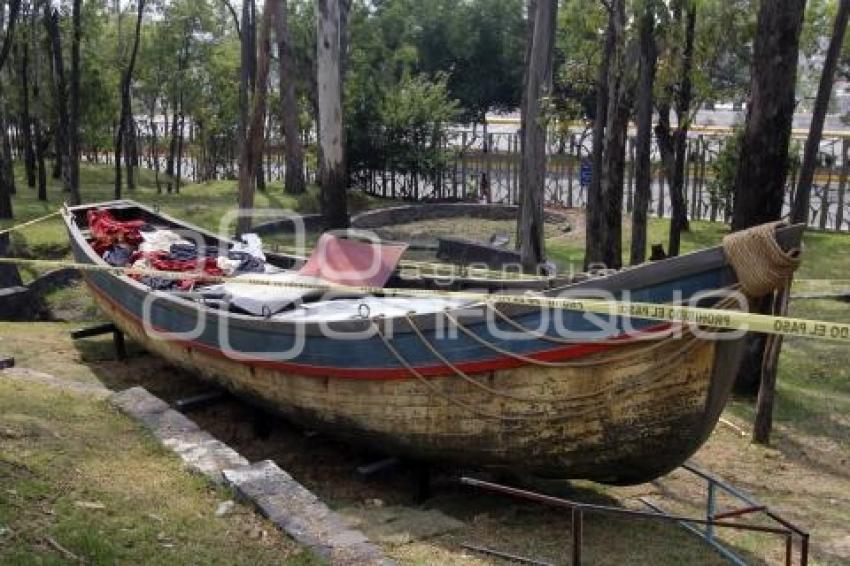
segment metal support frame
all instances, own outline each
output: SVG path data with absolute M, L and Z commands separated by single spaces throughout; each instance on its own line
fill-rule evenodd
M 741 557 L 722 545 L 716 538 L 716 528 L 724 528 L 782 536 L 785 544 L 785 563 L 789 566 L 793 563 L 793 541 L 796 536 L 800 541 L 799 566 L 807 566 L 809 550 L 809 533 L 781 517 L 767 507 L 759 503 L 750 496 L 690 463 L 685 463 L 682 468 L 708 482 L 705 517 L 690 517 L 669 513 L 644 498 L 638 499 L 653 510 L 648 511 L 604 505 L 584 503 L 467 477 L 460 478 L 461 483 L 509 496 L 569 510 L 571 514 L 572 565 L 581 565 L 582 554 L 584 513 L 604 514 L 637 519 L 663 521 L 677 523 L 706 541 L 723 556 L 735 564 L 746 564 Z M 717 501 L 718 489 L 742 502 L 746 506 L 722 512 L 717 512 Z M 775 526 L 729 521 L 736 518 L 761 513 L 779 526 Z M 494 554 L 500 552 L 485 550 Z
M 177 399 L 174 404 L 177 409 L 181 411 L 188 411 L 205 407 L 226 399 L 228 395 L 226 391 L 220 389 L 216 389 Z
M 681 468 L 706 481 L 706 501 L 705 516 L 707 520 L 712 521 L 739 517 L 756 513 L 765 513 L 769 518 L 771 514 L 766 506 L 761 504 L 749 495 L 691 463 L 684 463 Z M 729 561 L 737 566 L 746 566 L 746 560 L 742 557 L 724 545 L 716 538 L 714 526 L 711 522 L 706 524 L 701 528 L 686 521 L 680 521 L 679 525 L 691 533 L 704 540 Z M 717 508 L 718 490 L 723 492 L 741 502 L 745 506 L 722 512 L 718 512 Z M 657 513 L 668 514 L 664 509 L 641 496 L 639 500 L 645 505 Z M 786 563 L 791 564 L 790 557 L 792 538 L 786 537 Z M 801 539 L 809 536 L 800 532 Z M 808 557 L 801 557 L 806 561 Z
M 84 338 L 97 336 L 105 334 L 112 333 L 113 337 L 113 344 L 117 359 L 126 361 L 127 357 L 126 347 L 123 333 L 112 323 L 104 323 L 80 329 L 72 330 L 70 334 L 72 339 L 76 340 Z

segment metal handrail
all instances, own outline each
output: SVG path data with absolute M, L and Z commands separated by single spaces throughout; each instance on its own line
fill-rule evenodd
M 571 527 L 572 543 L 572 565 L 581 564 L 583 520 L 584 513 L 595 513 L 628 517 L 636 519 L 658 520 L 686 525 L 702 525 L 706 527 L 706 532 L 694 531 L 713 544 L 713 529 L 717 527 L 779 535 L 785 537 L 786 547 L 786 565 L 792 564 L 793 536 L 799 536 L 801 540 L 800 566 L 807 566 L 808 560 L 809 534 L 792 523 L 779 516 L 747 495 L 707 473 L 689 464 L 685 464 L 686 469 L 709 481 L 710 499 L 713 499 L 714 485 L 751 504 L 747 507 L 715 515 L 711 513 L 704 519 L 666 513 L 648 503 L 655 511 L 646 511 L 575 501 L 469 477 L 459 479 L 463 484 L 488 490 L 497 493 L 570 510 L 572 519 Z M 761 512 L 782 526 L 776 527 L 727 521 L 721 520 L 756 512 Z M 728 551 L 723 554 L 730 558 L 737 556 Z

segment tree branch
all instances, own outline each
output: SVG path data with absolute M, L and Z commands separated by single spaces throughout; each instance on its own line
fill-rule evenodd
M 241 41 L 242 36 L 238 14 L 229 0 L 222 0 L 222 2 L 227 9 L 230 13 L 234 21 L 234 25 L 236 30 L 237 35 Z

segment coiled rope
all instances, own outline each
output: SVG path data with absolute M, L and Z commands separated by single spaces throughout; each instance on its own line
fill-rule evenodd
M 787 224 L 782 221 L 760 225 L 726 235 L 722 241 L 723 251 L 734 270 L 745 294 L 755 298 L 764 296 L 786 284 L 800 264 L 800 249 L 793 249 L 786 252 L 780 247 L 775 238 L 776 229 Z

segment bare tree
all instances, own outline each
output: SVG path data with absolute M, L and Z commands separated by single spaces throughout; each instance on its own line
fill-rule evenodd
M 789 148 L 795 104 L 795 93 L 800 35 L 806 0 L 774 0 L 760 4 L 754 50 L 749 104 L 734 188 L 735 199 L 731 229 L 739 230 L 780 218 L 789 161 Z M 753 441 L 765 443 L 769 440 L 776 375 L 775 367 L 763 372 L 765 343 L 764 336 L 750 335 L 747 344 L 747 351 L 738 376 L 739 385 L 752 383 L 755 376 L 761 376 Z M 751 305 L 751 309 L 760 312 L 769 312 L 771 307 L 770 296 Z
M 321 153 L 321 163 L 320 170 L 322 198 L 322 211 L 327 228 L 346 228 L 349 224 L 346 187 L 347 181 L 342 113 L 341 37 L 345 34 L 341 28 L 341 15 L 340 0 L 318 0 L 317 27 L 317 76 L 318 98 L 319 138 Z
M 651 155 L 653 108 L 653 90 L 656 71 L 657 49 L 655 38 L 655 0 L 643 0 L 642 12 L 640 16 L 639 27 L 640 56 L 638 86 L 636 96 L 637 132 L 636 137 L 635 190 L 632 218 L 632 235 L 630 257 L 630 265 L 636 265 L 644 262 L 646 257 L 647 223 L 648 208 L 651 195 Z
M 239 168 L 238 203 L 241 211 L 248 211 L 253 209 L 257 167 L 263 152 L 264 132 L 269 64 L 271 17 L 272 10 L 267 5 L 262 18 L 258 48 L 257 67 L 257 73 L 248 125 L 246 142 L 242 144 Z M 250 228 L 251 218 L 246 215 L 240 215 L 237 224 L 237 234 L 243 233 Z M 248 33 L 247 27 L 243 23 L 243 35 Z
M 80 80 L 81 67 L 80 52 L 81 30 L 82 26 L 81 19 L 81 0 L 74 0 L 72 6 L 72 42 L 69 101 L 67 165 L 69 170 L 68 175 L 70 186 L 70 200 L 72 205 L 80 204 L 81 200 L 79 181 L 79 152 Z
M 522 159 L 520 228 L 521 242 L 520 252 L 523 269 L 529 272 L 537 272 L 545 260 L 544 221 L 543 205 L 546 169 L 546 147 L 545 100 L 552 88 L 552 80 L 555 28 L 557 9 L 557 0 L 537 0 L 532 35 L 527 39 L 531 43 L 526 74 L 522 131 L 523 140 Z
M 835 19 L 833 32 L 825 59 L 813 112 L 809 135 L 807 140 L 792 213 L 792 221 L 796 223 L 807 223 L 809 216 L 809 207 L 811 190 L 824 123 L 833 87 L 835 73 L 842 49 L 850 11 L 850 0 L 840 0 L 837 14 Z M 826 215 L 826 210 L 821 213 Z
M 5 99 L 0 87 L 0 138 L 3 147 L 0 153 L 0 218 L 5 219 L 13 218 L 13 209 L 11 196 L 14 192 L 14 176 L 10 152 L 6 152 L 8 145 L 8 125 L 6 119 Z M 20 0 L 12 0 L 9 5 L 9 12 L 5 33 L 0 51 L 0 70 L 1 72 L 8 58 L 14 35 L 15 27 L 20 9 Z M 5 7 L 1 7 L 4 12 L 5 16 Z
M 32 46 L 33 59 L 32 64 L 32 104 L 35 111 L 32 124 L 33 130 L 36 167 L 37 171 L 37 198 L 41 201 L 47 201 L 47 176 L 45 162 L 45 154 L 47 147 L 43 129 L 42 117 L 45 111 L 40 88 L 41 88 L 42 50 L 37 48 L 37 25 L 38 17 L 37 10 L 33 9 L 30 15 L 30 31 L 29 35 Z
M 606 5 L 609 14 L 604 43 L 602 61 L 599 67 L 596 83 L 596 98 L 591 157 L 592 167 L 592 175 L 587 195 L 584 269 L 588 269 L 593 265 L 600 264 L 604 262 L 603 252 L 605 240 L 604 203 L 602 191 L 602 178 L 607 110 L 609 69 L 615 48 L 616 33 L 614 27 L 614 15 L 611 7 Z
M 269 4 L 272 14 L 278 53 L 281 106 L 280 110 L 284 142 L 285 160 L 285 173 L 284 186 L 286 193 L 297 194 L 305 191 L 305 182 L 303 166 L 303 150 L 299 133 L 299 110 L 296 94 L 296 73 L 292 43 L 288 23 L 288 17 L 286 0 L 269 0 Z
M 21 26 L 18 31 L 27 30 L 26 34 L 21 37 L 18 46 L 18 53 L 20 88 L 20 100 L 21 104 L 19 126 L 24 153 L 25 176 L 29 187 L 36 188 L 36 170 L 35 155 L 33 143 L 32 116 L 30 105 L 30 67 L 29 32 L 28 28 Z
M 675 256 L 680 254 L 681 232 L 689 229 L 685 199 L 685 170 L 687 166 L 687 145 L 692 97 L 692 75 L 697 5 L 694 0 L 682 0 L 681 5 L 677 5 L 677 10 L 685 10 L 685 43 L 681 61 L 680 83 L 676 99 L 677 129 L 674 137 L 675 150 L 675 169 L 672 177 L 671 193 L 672 212 L 668 248 L 668 255 Z M 676 20 L 682 20 L 680 15 Z
M 606 119 L 601 174 L 602 230 L 600 235 L 602 242 L 602 263 L 608 267 L 616 269 L 622 267 L 622 211 L 625 165 L 625 157 L 628 121 L 631 108 L 631 86 L 629 82 L 629 69 L 634 65 L 626 59 L 635 52 L 627 53 L 625 35 L 626 16 L 625 11 L 625 0 L 612 0 L 611 5 L 611 19 L 613 23 L 614 45 L 608 69 Z
M 122 74 L 120 96 L 121 94 L 121 111 L 115 141 L 115 178 L 114 195 L 116 199 L 120 199 L 122 190 L 121 159 L 125 137 L 129 137 L 129 130 L 132 126 L 131 90 L 131 84 L 140 42 L 140 36 L 145 0 L 138 0 L 137 9 L 137 16 L 134 35 L 134 40 L 129 60 Z M 133 172 L 131 160 L 124 158 L 127 163 L 128 188 L 132 188 L 135 184 L 132 178 Z
M 64 60 L 62 55 L 61 34 L 59 24 L 59 11 L 51 8 L 46 1 L 43 5 L 43 17 L 48 39 L 48 45 L 51 59 L 50 70 L 54 106 L 56 110 L 56 118 L 54 138 L 55 158 L 53 172 L 53 178 L 63 178 L 64 191 L 71 192 L 70 171 L 66 163 L 68 159 L 68 153 L 67 149 L 69 126 L 67 91 Z

